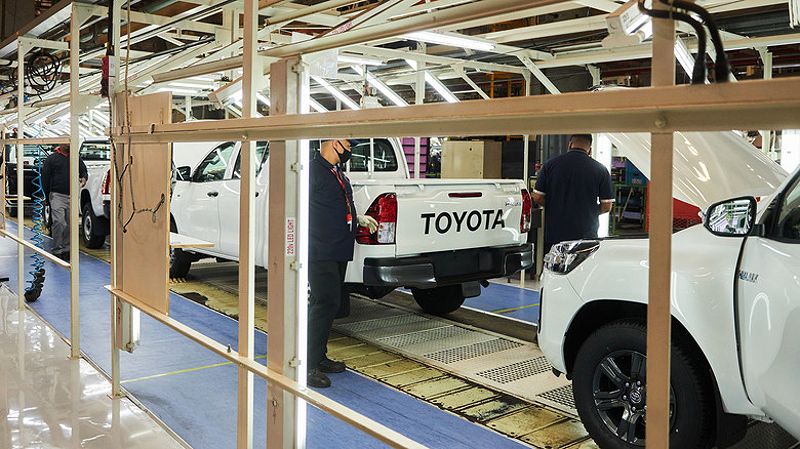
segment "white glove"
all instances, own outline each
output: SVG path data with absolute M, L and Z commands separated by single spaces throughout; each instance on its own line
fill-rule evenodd
M 378 228 L 378 222 L 372 217 L 368 215 L 357 215 L 358 225 L 361 227 L 365 227 L 369 229 L 371 233 L 375 233 Z

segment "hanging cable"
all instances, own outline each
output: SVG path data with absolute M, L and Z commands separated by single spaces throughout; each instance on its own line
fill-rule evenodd
M 61 73 L 61 62 L 56 56 L 40 50 L 33 53 L 28 57 L 25 66 L 25 80 L 27 85 L 35 94 L 40 96 L 50 92 L 57 86 Z
M 695 58 L 692 77 L 692 84 L 704 84 L 706 79 L 705 52 L 706 54 L 706 33 L 702 23 L 696 20 L 688 14 L 674 10 L 662 10 L 650 9 L 645 6 L 645 0 L 639 0 L 638 3 L 639 10 L 650 17 L 664 19 L 672 19 L 687 23 L 694 28 L 698 41 L 698 52 Z
M 695 13 L 702 19 L 705 25 L 709 30 L 710 37 L 716 53 L 715 66 L 715 82 L 725 82 L 729 81 L 730 75 L 730 67 L 724 49 L 719 31 L 711 13 L 704 8 L 694 3 L 681 0 L 669 0 L 670 4 Z
M 37 154 L 35 160 L 35 174 L 32 182 L 34 191 L 32 195 L 33 205 L 32 217 L 34 225 L 32 230 L 33 234 L 31 241 L 37 248 L 43 249 L 45 226 L 45 194 L 42 182 L 42 169 L 44 152 L 41 146 L 37 146 Z M 27 274 L 31 275 L 31 280 L 28 281 L 29 285 L 24 292 L 25 301 L 31 302 L 36 301 L 39 297 L 43 288 L 45 279 L 45 270 L 44 266 L 45 260 L 39 253 L 34 252 L 32 256 L 31 271 Z

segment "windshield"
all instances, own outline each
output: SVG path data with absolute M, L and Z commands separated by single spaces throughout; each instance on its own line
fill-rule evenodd
M 81 158 L 86 161 L 110 161 L 111 144 L 107 142 L 85 142 L 81 147 Z

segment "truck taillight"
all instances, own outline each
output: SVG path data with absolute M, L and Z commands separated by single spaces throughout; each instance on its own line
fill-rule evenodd
M 395 244 L 395 239 L 397 219 L 397 199 L 395 193 L 384 193 L 377 197 L 370 206 L 366 213 L 378 222 L 378 231 L 371 234 L 369 229 L 365 227 L 358 227 L 356 235 L 356 241 L 360 244 L 368 245 L 391 244 Z
M 521 193 L 522 197 L 522 208 L 520 222 L 520 233 L 526 233 L 530 231 L 532 218 L 532 201 L 531 196 L 527 189 L 522 189 Z
M 111 181 L 110 170 L 108 170 L 104 178 L 101 191 L 102 194 L 106 195 L 110 194 L 110 183 Z

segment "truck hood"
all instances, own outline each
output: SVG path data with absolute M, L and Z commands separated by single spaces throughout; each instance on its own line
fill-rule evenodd
M 788 175 L 786 171 L 742 137 L 731 131 L 729 132 L 676 132 L 674 138 L 674 152 L 673 197 L 703 209 L 716 202 L 735 197 L 749 195 L 759 197 L 772 195 Z M 621 154 L 629 159 L 646 176 L 650 179 L 650 135 L 646 133 L 607 133 L 606 135 Z

